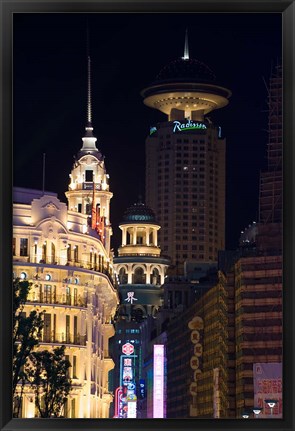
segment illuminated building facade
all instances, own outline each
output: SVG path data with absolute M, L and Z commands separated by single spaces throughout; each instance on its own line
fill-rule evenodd
M 236 405 L 237 417 L 241 416 L 244 410 L 251 410 L 254 406 L 253 363 L 282 363 L 282 256 L 265 252 L 265 255 L 242 257 L 237 261 L 234 268 L 235 278 L 235 326 L 236 348 Z M 280 405 L 277 414 L 282 413 L 282 405 Z M 266 405 L 261 405 L 262 410 L 265 411 Z
M 217 85 L 213 72 L 204 64 L 189 57 L 187 38 L 186 39 L 184 57 L 169 64 L 162 69 L 153 83 L 142 91 L 145 105 L 160 111 L 167 116 L 167 120 L 151 128 L 150 135 L 146 140 L 146 202 L 153 209 L 162 228 L 158 238 L 163 252 L 170 257 L 175 273 L 183 273 L 183 266 L 185 261 L 217 262 L 217 251 L 225 248 L 225 140 L 222 136 L 220 127 L 214 125 L 207 115 L 212 111 L 226 106 L 231 93 L 228 89 Z
M 225 283 L 226 279 L 223 273 L 219 271 L 215 278 L 200 279 L 193 289 L 197 291 L 194 295 L 199 297 L 192 304 L 170 320 L 166 327 L 167 341 L 167 417 L 181 418 L 196 417 L 201 418 L 234 417 L 234 381 L 235 375 L 234 362 L 234 335 L 230 327 L 234 327 L 233 294 L 231 299 Z
M 115 365 L 109 354 L 109 338 L 114 335 L 113 319 L 120 299 L 112 283 L 112 257 L 110 251 L 110 242 L 111 228 L 109 218 L 109 205 L 112 194 L 109 189 L 103 158 L 96 146 L 91 119 L 90 80 L 90 61 L 89 59 L 88 102 L 88 115 L 85 135 L 82 139 L 84 144 L 79 152 L 70 175 L 71 181 L 67 192 L 68 206 L 59 200 L 55 193 L 17 188 L 14 192 L 13 223 L 13 256 L 14 276 L 32 282 L 32 287 L 23 312 L 28 313 L 32 310 L 45 310 L 44 325 L 38 349 L 43 350 L 50 349 L 62 345 L 66 345 L 66 356 L 71 363 L 70 374 L 73 385 L 62 415 L 73 418 L 109 418 L 109 407 L 113 399 L 108 389 L 108 373 Z M 36 417 L 33 389 L 26 385 L 22 402 L 21 417 Z

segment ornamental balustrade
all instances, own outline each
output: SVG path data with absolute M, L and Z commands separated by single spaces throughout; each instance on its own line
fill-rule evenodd
M 82 307 L 87 307 L 87 298 L 85 297 L 81 297 L 79 294 L 77 297 L 70 295 L 65 294 L 57 295 L 53 293 L 49 294 L 33 292 L 32 292 L 28 294 L 27 302 L 29 302 L 47 304 L 56 304 L 73 306 Z
M 53 330 L 50 334 L 46 334 L 46 333 L 42 335 L 41 340 L 42 343 L 65 344 L 70 344 L 84 346 L 86 345 L 86 335 L 75 334 L 63 333 L 65 332 L 59 333 L 55 333 Z

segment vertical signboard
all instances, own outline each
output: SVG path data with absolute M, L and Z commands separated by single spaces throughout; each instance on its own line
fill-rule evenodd
M 135 361 L 136 355 L 127 354 L 125 355 L 121 355 L 120 360 L 120 385 L 122 388 L 122 393 L 120 397 L 119 408 L 119 418 L 132 418 L 136 417 L 136 406 L 137 402 L 136 391 L 135 368 Z
M 259 415 L 259 418 L 282 418 L 282 363 L 253 363 L 254 402 L 254 406 L 263 409 Z M 272 410 L 270 408 L 265 400 L 275 400 L 276 402 Z
M 164 345 L 154 345 L 154 364 L 153 369 L 154 373 L 153 382 L 153 418 L 164 418 Z
M 193 353 L 190 360 L 190 366 L 192 370 L 191 380 L 189 388 L 190 393 L 192 397 L 192 402 L 190 405 L 190 416 L 193 417 L 197 416 L 197 405 L 198 383 L 200 376 L 202 372 L 203 340 L 203 334 L 204 324 L 203 319 L 199 316 L 194 316 L 192 320 L 188 322 L 188 327 L 191 331 L 190 336 L 191 343 L 193 344 Z

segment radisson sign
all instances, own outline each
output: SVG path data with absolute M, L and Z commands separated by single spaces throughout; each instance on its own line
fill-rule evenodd
M 172 123 L 174 124 L 173 129 L 173 133 L 186 131 L 189 130 L 202 130 L 207 129 L 207 127 L 204 123 L 200 122 L 193 122 L 193 121 L 189 119 L 185 122 L 175 121 Z

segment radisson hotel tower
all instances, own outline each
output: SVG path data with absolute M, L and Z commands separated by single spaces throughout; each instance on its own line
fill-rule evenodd
M 171 274 L 181 275 L 184 270 L 184 264 L 213 263 L 217 261 L 218 250 L 224 249 L 225 245 L 225 139 L 221 137 L 220 127 L 214 125 L 207 115 L 212 111 L 226 106 L 231 95 L 230 90 L 218 85 L 214 74 L 206 65 L 189 57 L 188 40 L 186 33 L 183 57 L 172 62 L 162 69 L 153 83 L 141 92 L 145 105 L 158 110 L 167 115 L 167 121 L 158 123 L 150 129 L 150 134 L 146 140 L 146 203 L 155 213 L 158 221 L 162 228 L 159 234 L 159 243 L 164 254 L 170 256 L 172 265 Z

